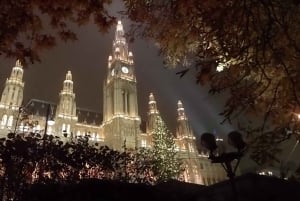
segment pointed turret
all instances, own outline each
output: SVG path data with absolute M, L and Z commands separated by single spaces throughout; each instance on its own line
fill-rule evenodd
M 129 59 L 133 56 L 131 52 L 128 51 L 128 45 L 126 41 L 125 35 L 122 23 L 123 22 L 119 21 L 118 22 L 115 33 L 115 38 L 113 44 L 113 50 L 112 59 L 115 60 L 119 60 L 128 62 L 132 59 Z
M 73 92 L 73 84 L 71 71 L 68 71 L 66 75 L 66 79 L 65 79 L 63 84 L 63 88 L 62 92 L 71 94 L 75 94 Z
M 7 129 L 11 131 L 11 130 L 15 125 L 15 118 L 22 104 L 23 98 L 24 83 L 23 80 L 23 68 L 21 62 L 17 60 L 15 65 L 12 69 L 10 77 L 6 80 L 4 89 L 1 97 L 0 106 L 1 129 Z M 7 134 L 7 131 L 3 132 Z
M 189 125 L 182 102 L 179 100 L 177 104 L 177 123 L 176 136 L 177 138 L 186 137 L 192 136 L 192 132 Z
M 156 101 L 154 96 L 153 93 L 150 93 L 149 97 L 148 108 L 149 108 L 148 111 L 148 117 L 147 122 L 146 133 L 147 133 L 151 134 L 153 130 L 154 130 L 156 117 L 159 116 L 159 110 L 158 112 Z
M 178 121 L 183 120 L 187 120 L 187 117 L 186 117 L 184 109 L 181 101 L 179 100 L 177 104 L 177 109 L 178 115 L 177 119 Z
M 136 83 L 135 72 L 133 64 L 133 56 L 132 52 L 128 51 L 128 44 L 127 44 L 123 27 L 122 22 L 118 21 L 116 28 L 113 44 L 112 54 L 108 56 L 108 70 L 107 79 L 104 85 L 104 121 L 109 121 L 116 116 L 123 115 L 131 117 L 138 119 L 139 117 L 138 113 L 137 98 Z
M 159 114 L 159 112 L 157 108 L 157 106 L 153 93 L 150 93 L 149 97 L 148 108 L 149 108 L 148 115 L 153 114 Z
M 123 22 L 119 21 L 118 22 L 115 33 L 115 37 L 113 43 L 112 53 L 108 58 L 108 73 L 106 82 L 108 83 L 112 81 L 112 79 L 116 78 L 120 78 L 135 82 L 136 80 L 135 74 L 133 55 L 128 49 L 128 45 L 126 41 L 125 35 L 122 23 Z
M 76 115 L 76 107 L 75 94 L 73 91 L 73 84 L 71 71 L 68 71 L 66 75 L 65 79 L 63 83 L 63 88 L 59 95 L 59 103 L 56 110 L 56 116 L 57 128 L 60 128 L 56 131 L 59 136 L 62 132 L 65 132 L 69 134 L 72 132 L 72 128 L 73 128 L 78 119 Z
M 9 108 L 14 110 L 18 110 L 22 103 L 23 99 L 23 91 L 24 87 L 23 76 L 23 68 L 21 63 L 20 60 L 17 60 L 15 65 L 12 70 L 10 77 L 6 80 L 4 91 L 3 91 L 0 104 L 0 108 Z

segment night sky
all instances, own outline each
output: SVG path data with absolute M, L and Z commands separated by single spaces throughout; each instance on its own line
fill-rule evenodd
M 112 44 L 115 28 L 113 26 L 109 33 L 105 34 L 99 33 L 95 25 L 91 24 L 82 27 L 72 26 L 72 28 L 77 34 L 79 40 L 74 42 L 66 43 L 58 42 L 58 46 L 50 50 L 44 52 L 41 56 L 42 62 L 31 65 L 24 71 L 24 79 L 25 83 L 24 98 L 25 103 L 32 98 L 45 100 L 57 103 L 59 93 L 62 88 L 62 84 L 67 70 L 72 70 L 77 106 L 83 108 L 94 110 L 102 113 L 103 101 L 102 97 L 103 93 L 103 84 L 107 71 L 107 59 L 112 50 Z M 217 114 L 222 111 L 222 97 L 208 95 L 207 91 L 204 87 L 197 85 L 192 73 L 180 79 L 178 75 L 175 74 L 179 69 L 170 70 L 165 68 L 162 63 L 162 57 L 158 56 L 158 51 L 151 41 L 137 40 L 132 44 L 129 44 L 129 48 L 133 53 L 136 71 L 138 93 L 139 111 L 142 119 L 146 119 L 149 92 L 153 92 L 156 98 L 159 109 L 163 118 L 168 125 L 171 131 L 175 130 L 177 110 L 177 101 L 182 100 L 187 115 L 196 134 L 200 134 L 206 131 L 215 132 L 219 135 L 226 133 L 233 129 L 230 125 L 219 125 L 223 118 Z M 0 89 L 2 93 L 6 78 L 10 75 L 11 69 L 15 63 L 15 59 L 7 59 L 0 56 Z M 120 11 L 123 8 L 117 3 L 112 6 L 112 12 Z M 129 29 L 129 20 L 122 19 L 125 31 Z

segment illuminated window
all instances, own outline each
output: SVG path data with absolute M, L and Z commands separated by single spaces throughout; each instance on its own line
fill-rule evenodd
M 24 125 L 22 121 L 21 124 L 19 126 L 19 131 L 23 131 Z
M 122 96 L 123 108 L 123 112 L 124 114 L 128 114 L 130 113 L 129 106 L 130 106 L 129 101 L 129 92 L 126 90 L 122 90 Z
M 186 165 L 184 173 L 184 177 L 186 182 L 189 182 L 190 180 L 190 174 L 189 170 L 188 165 Z
M 182 144 L 181 150 L 184 151 L 186 151 L 186 147 L 185 144 Z
M 199 178 L 198 169 L 196 165 L 194 165 L 193 168 L 193 172 L 195 179 L 195 183 L 198 183 Z
M 7 121 L 7 115 L 5 115 L 7 114 L 3 115 L 1 123 L 2 126 L 6 125 Z
M 146 140 L 142 139 L 141 142 L 141 147 L 147 147 L 147 143 Z
M 70 124 L 68 124 L 67 127 L 67 133 L 70 133 Z
M 92 137 L 91 135 L 92 139 L 92 140 L 96 140 L 96 133 L 92 133 Z
M 64 124 L 62 124 L 62 132 L 66 132 L 66 125 Z
M 51 126 L 47 128 L 47 133 L 49 136 L 52 132 L 52 127 Z
M 96 139 L 94 140 L 98 141 L 101 141 L 100 135 L 97 133 L 96 134 Z
M 11 116 L 13 115 L 9 116 L 7 123 L 7 126 L 10 127 L 12 126 L 13 122 L 13 116 Z
M 80 131 L 78 130 L 76 135 L 79 136 L 81 135 Z
M 190 152 L 194 152 L 194 148 L 191 143 L 188 143 L 189 151 Z

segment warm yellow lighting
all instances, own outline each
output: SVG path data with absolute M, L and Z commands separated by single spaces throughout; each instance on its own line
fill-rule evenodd
M 56 123 L 55 122 L 53 119 L 49 119 L 51 120 L 48 120 L 47 124 L 50 126 L 52 126 Z
M 224 63 L 219 63 L 216 69 L 218 72 L 219 72 L 223 71 L 226 66 L 226 64 Z

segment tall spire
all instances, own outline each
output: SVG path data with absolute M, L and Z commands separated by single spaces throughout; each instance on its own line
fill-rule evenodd
M 159 112 L 157 108 L 157 106 L 154 95 L 152 94 L 154 93 L 150 93 L 149 97 L 148 108 L 149 108 L 148 111 L 148 116 L 146 128 L 146 132 L 150 134 L 152 133 L 155 127 L 156 121 L 157 116 L 159 116 Z
M 103 91 L 103 108 L 104 112 L 103 119 L 103 129 L 106 134 L 107 132 L 106 138 L 113 147 L 115 149 L 121 150 L 125 142 L 127 148 L 134 148 L 138 145 L 138 141 L 140 130 L 140 118 L 138 113 L 137 92 L 135 70 L 133 63 L 133 55 L 128 50 L 128 45 L 125 36 L 123 26 L 121 21 L 118 21 L 116 28 L 114 40 L 113 42 L 112 53 L 108 58 L 108 65 L 106 81 L 104 82 Z
M 117 60 L 119 60 L 130 63 L 131 65 L 133 62 L 133 56 L 132 52 L 129 52 L 128 49 L 128 45 L 126 41 L 125 35 L 122 23 L 119 19 L 116 29 L 115 34 L 115 38 L 113 42 L 113 51 L 111 56 L 109 56 L 109 69 L 111 63 Z
M 121 42 L 126 43 L 126 40 L 124 36 L 124 31 L 123 26 L 121 21 L 119 20 L 117 24 L 115 35 L 115 41 L 117 41 Z
M 73 94 L 73 84 L 71 71 L 68 71 L 66 75 L 66 77 L 64 81 L 63 87 L 63 91 L 64 93 L 68 93 Z
M 21 82 L 22 82 L 23 76 L 23 67 L 20 61 L 21 60 L 17 60 L 15 65 L 12 70 L 11 75 L 9 79 L 11 80 L 15 80 Z
M 76 108 L 75 95 L 73 91 L 73 84 L 71 71 L 67 71 L 65 79 L 63 83 L 63 88 L 60 93 L 60 97 L 58 106 L 56 112 L 56 116 L 62 118 L 66 118 L 70 119 L 77 120 L 76 113 Z
M 4 91 L 3 91 L 0 104 L 0 108 L 6 108 L 17 109 L 20 107 L 23 100 L 23 91 L 24 87 L 23 76 L 23 71 L 24 71 L 21 63 L 20 60 L 17 60 L 15 65 L 12 70 L 11 73 L 10 77 L 6 80 Z
M 19 59 L 16 61 L 16 65 L 14 66 L 18 67 L 21 67 L 22 69 L 22 65 Z
M 178 115 L 177 119 L 180 120 L 187 120 L 187 118 L 185 114 L 184 108 L 181 101 L 179 100 L 177 104 L 177 111 Z
M 149 98 L 148 107 L 149 109 L 148 114 L 159 114 L 159 111 L 158 111 L 155 99 L 153 93 L 150 93 Z
M 182 101 L 179 100 L 177 104 L 177 123 L 176 136 L 179 137 L 184 137 L 193 136 L 192 131 L 190 128 L 187 117 L 186 116 L 185 111 L 183 106 Z

